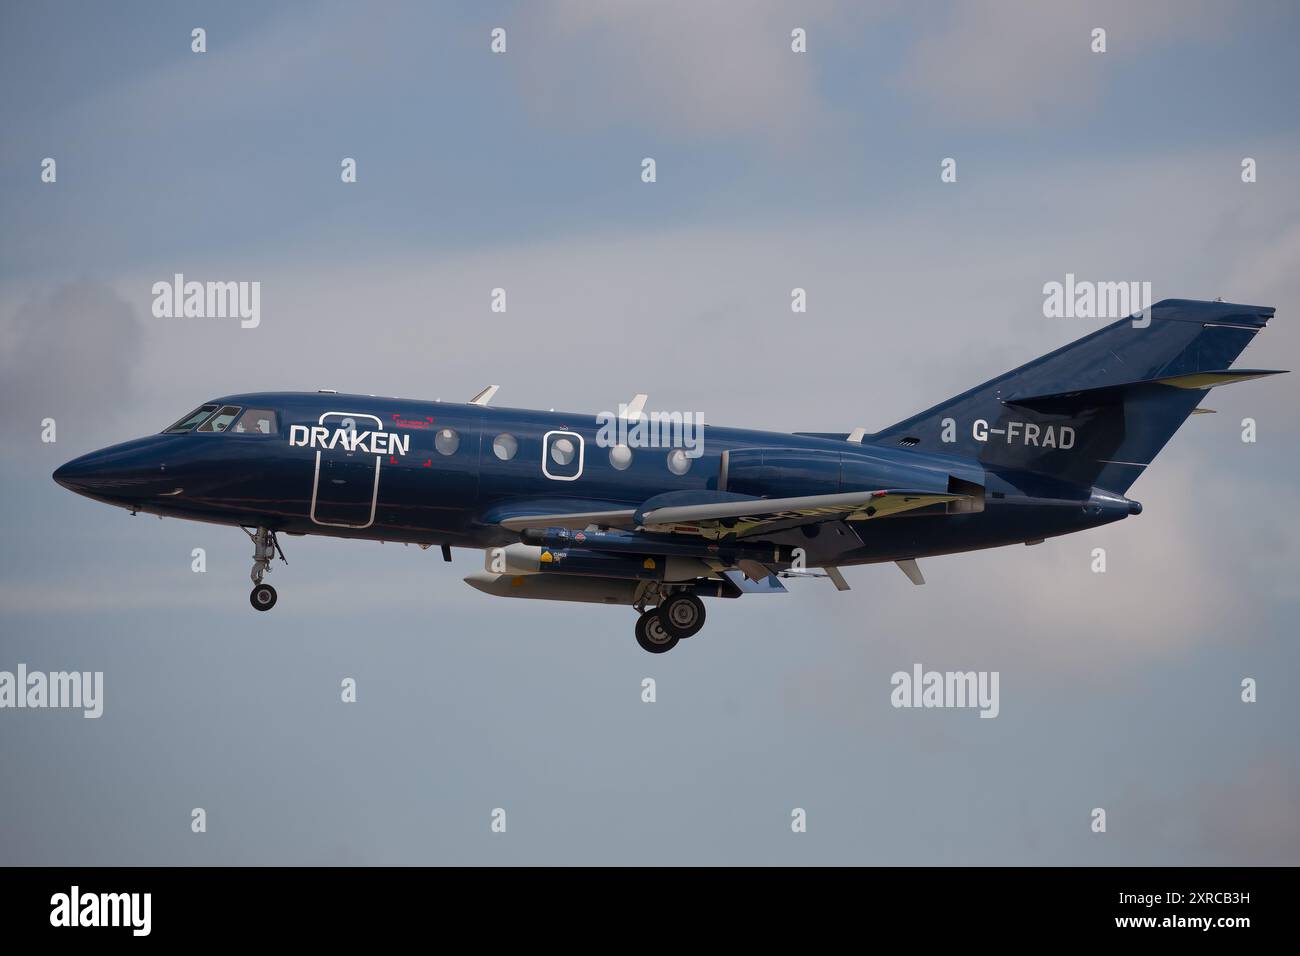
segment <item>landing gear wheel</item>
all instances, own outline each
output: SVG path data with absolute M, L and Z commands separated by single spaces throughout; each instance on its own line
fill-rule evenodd
M 248 535 L 255 545 L 252 568 L 250 575 L 254 587 L 250 595 L 250 604 L 259 611 L 268 611 L 276 604 L 277 596 L 274 587 L 262 584 L 264 575 L 270 571 L 273 559 L 278 555 L 281 561 L 287 562 L 277 540 L 275 532 L 265 527 L 258 527 L 255 532 L 241 525 L 241 529 Z
M 277 600 L 277 594 L 274 588 L 267 584 L 258 584 L 253 589 L 250 595 L 250 603 L 257 611 L 268 611 L 274 606 Z
M 658 612 L 662 619 L 664 627 L 682 640 L 694 635 L 703 627 L 705 620 L 705 610 L 703 602 L 693 594 L 685 593 L 673 595 L 659 605 Z
M 657 610 L 651 610 L 641 614 L 636 624 L 635 631 L 637 643 L 646 651 L 657 654 L 671 650 L 678 642 L 678 636 L 666 628 Z

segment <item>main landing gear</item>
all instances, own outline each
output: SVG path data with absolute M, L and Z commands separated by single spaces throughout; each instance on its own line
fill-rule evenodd
M 669 596 L 661 601 L 657 608 L 644 610 L 638 619 L 635 629 L 636 640 L 643 649 L 651 653 L 663 653 L 675 647 L 679 640 L 691 637 L 701 629 L 705 620 L 705 609 L 702 601 L 692 593 L 677 593 Z
M 242 528 L 255 545 L 252 570 L 250 576 L 254 586 L 250 595 L 250 603 L 257 611 L 269 611 L 277 601 L 277 593 L 271 585 L 263 583 L 263 575 L 272 570 L 271 563 L 278 554 L 281 561 L 287 563 L 286 559 L 274 532 L 264 527 L 258 527 L 255 532 Z

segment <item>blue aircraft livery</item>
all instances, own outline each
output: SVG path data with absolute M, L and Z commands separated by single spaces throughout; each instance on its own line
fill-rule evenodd
M 1277 373 L 1229 367 L 1275 312 L 1270 307 L 1165 299 L 1139 321 L 1124 319 L 874 434 L 865 432 L 790 434 L 702 425 L 690 449 L 628 440 L 644 430 L 643 396 L 619 411 L 633 426 L 614 428 L 602 416 L 493 407 L 494 385 L 465 405 L 318 392 L 269 392 L 226 396 L 206 402 L 162 432 L 87 454 L 55 470 L 54 481 L 82 495 L 129 510 L 240 527 L 254 541 L 251 605 L 264 612 L 276 604 L 277 592 L 262 580 L 282 551 L 279 536 L 313 534 L 440 546 L 447 561 L 453 546 L 484 551 L 484 569 L 464 580 L 493 596 L 627 605 L 638 612 L 635 637 L 643 649 L 660 654 L 700 630 L 706 614 L 702 599 L 784 591 L 783 579 L 815 575 L 847 590 L 841 567 L 895 561 L 915 584 L 924 583 L 917 558 L 1044 540 L 1141 514 L 1127 492 L 1212 387 Z

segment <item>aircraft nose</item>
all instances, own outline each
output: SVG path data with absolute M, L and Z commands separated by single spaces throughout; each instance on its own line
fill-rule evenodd
M 121 469 L 110 466 L 109 457 L 101 451 L 91 451 L 91 453 L 74 459 L 54 471 L 52 478 L 69 491 L 97 496 L 106 496 L 115 489 L 121 490 L 123 475 Z
M 80 493 L 93 490 L 98 480 L 96 463 L 97 453 L 92 453 L 80 457 L 66 463 L 55 470 L 52 475 L 53 480 L 68 490 Z
M 123 502 L 154 496 L 165 490 L 162 486 L 174 483 L 168 477 L 164 466 L 147 443 L 132 442 L 89 453 L 66 463 L 53 472 L 52 479 L 63 487 L 76 493 L 103 500 Z

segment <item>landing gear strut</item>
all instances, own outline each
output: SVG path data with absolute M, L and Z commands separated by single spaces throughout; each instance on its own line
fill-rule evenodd
M 274 588 L 268 584 L 263 584 L 263 576 L 272 570 L 272 561 L 278 555 L 281 561 L 288 563 L 273 531 L 264 527 L 258 527 L 255 532 L 242 528 L 255 545 L 252 570 L 250 576 L 254 586 L 250 596 L 250 604 L 259 611 L 269 611 L 277 602 L 277 594 Z

